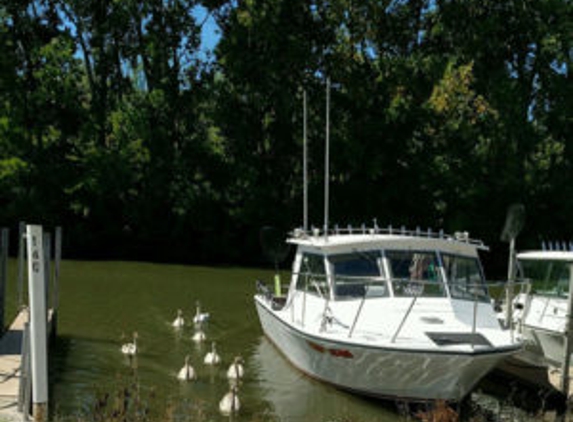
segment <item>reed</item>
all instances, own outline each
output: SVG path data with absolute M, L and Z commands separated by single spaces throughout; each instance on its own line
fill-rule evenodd
M 97 389 L 94 393 L 93 398 L 80 413 L 73 415 L 66 415 L 61 413 L 56 409 L 50 420 L 54 422 L 203 422 L 220 420 L 221 418 L 216 410 L 216 405 L 193 397 L 164 399 L 160 398 L 155 388 L 142 387 L 137 376 L 137 369 L 133 369 L 130 375 L 121 374 L 117 376 L 114 385 Z M 246 422 L 279 422 L 279 417 L 267 411 L 263 411 L 249 415 L 241 415 L 240 420 Z

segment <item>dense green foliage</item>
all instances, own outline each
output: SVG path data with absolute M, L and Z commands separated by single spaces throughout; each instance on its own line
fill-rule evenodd
M 524 202 L 528 217 L 522 242 L 536 246 L 540 238 L 570 239 L 573 232 L 573 88 L 571 70 L 573 55 L 573 4 L 568 0 L 384 0 L 378 1 L 226 0 L 0 0 L 0 222 L 13 228 L 18 220 L 65 226 L 66 255 L 202 261 L 247 262 L 259 259 L 258 231 L 263 224 L 289 229 L 302 222 L 302 89 L 308 93 L 310 199 L 311 223 L 322 224 L 326 76 L 332 79 L 330 222 L 361 224 L 375 218 L 382 224 L 443 228 L 449 232 L 462 229 L 496 246 L 509 203 Z M 217 21 L 221 37 L 212 57 L 201 50 L 201 29 L 207 18 Z

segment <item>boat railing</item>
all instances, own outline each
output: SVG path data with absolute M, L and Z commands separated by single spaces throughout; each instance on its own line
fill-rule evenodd
M 473 305 L 471 347 L 474 348 L 474 339 L 476 338 L 478 314 L 478 307 L 479 303 L 491 302 L 495 312 L 495 304 L 492 300 L 491 292 L 494 290 L 502 292 L 502 294 L 512 287 L 505 281 L 501 282 L 493 281 L 495 282 L 461 283 L 449 282 L 448 286 L 450 290 L 450 296 L 453 298 L 470 300 L 466 293 L 460 297 L 452 293 L 452 287 L 461 284 L 464 288 L 466 292 L 471 293 L 471 298 Z M 395 342 L 411 314 L 420 294 L 415 294 L 397 328 L 392 337 L 391 342 Z M 513 288 L 517 287 L 520 293 L 524 293 L 528 291 L 530 283 L 529 280 L 517 280 L 513 282 Z M 423 286 L 431 283 L 425 281 L 414 280 L 422 286 Z M 509 324 L 509 328 L 513 339 L 513 324 Z M 359 307 L 357 312 L 361 312 L 362 307 Z M 354 327 L 352 327 L 349 336 L 351 335 Z
M 396 330 L 391 338 L 391 343 L 395 343 L 412 312 L 417 302 L 419 297 L 447 297 L 445 286 L 441 281 L 431 280 L 399 279 L 393 279 L 393 284 L 396 297 L 410 297 L 412 298 Z M 487 290 L 484 282 L 472 283 L 463 283 L 451 281 L 447 283 L 450 293 L 450 297 L 454 299 L 471 300 L 473 303 L 472 334 L 475 334 L 476 327 L 478 303 L 489 302 L 487 294 Z M 456 288 L 462 288 L 466 294 L 460 295 L 456 293 Z M 397 290 L 399 294 L 396 294 Z
M 390 225 L 386 227 L 380 227 L 374 222 L 373 226 L 369 227 L 364 224 L 358 227 L 354 227 L 350 225 L 344 227 L 336 225 L 327 229 L 315 227 L 309 229 L 297 228 L 290 233 L 293 238 L 320 237 L 335 235 L 392 235 L 414 237 L 420 237 L 438 239 L 442 239 L 470 244 L 480 248 L 487 249 L 482 240 L 470 238 L 468 231 L 459 231 L 452 234 L 448 234 L 442 229 L 436 231 L 430 228 L 423 230 L 419 227 L 412 229 L 408 229 L 404 226 L 397 228 Z
M 339 301 L 361 299 L 348 330 L 348 338 L 352 337 L 365 307 L 366 299 L 390 297 L 392 291 L 395 298 L 412 298 L 391 339 L 392 344 L 396 341 L 407 322 L 420 298 L 439 298 L 448 297 L 448 290 L 450 298 L 473 302 L 473 312 L 471 324 L 471 330 L 472 338 L 476 334 L 479 304 L 491 304 L 494 311 L 500 312 L 498 298 L 502 297 L 510 286 L 506 281 L 471 282 L 451 281 L 445 283 L 435 280 L 425 280 L 398 278 L 389 279 L 380 277 L 346 276 L 336 276 L 335 281 L 329 284 L 328 275 L 302 272 L 294 275 L 300 280 L 297 291 L 303 293 L 303 300 L 301 320 L 304 325 L 306 309 L 306 297 L 309 293 L 325 300 L 323 320 L 328 320 L 328 312 L 332 312 L 330 305 L 332 300 Z M 282 309 L 285 305 L 286 297 L 277 298 L 269 287 L 258 281 L 256 290 L 267 299 L 274 309 Z M 511 285 L 521 293 L 527 293 L 530 284 L 529 280 L 517 280 Z M 334 292 L 330 292 L 330 285 L 334 286 Z M 508 325 L 513 331 L 513 324 Z M 293 307 L 290 312 L 295 312 Z
M 258 294 L 264 297 L 267 302 L 271 305 L 272 309 L 277 310 L 281 309 L 285 306 L 286 302 L 286 294 L 282 293 L 279 295 L 272 291 L 272 289 L 263 282 L 259 280 L 256 280 L 256 289 Z

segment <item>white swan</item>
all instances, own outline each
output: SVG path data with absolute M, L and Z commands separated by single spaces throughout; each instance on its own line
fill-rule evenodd
M 177 316 L 171 325 L 175 328 L 180 328 L 184 326 L 184 321 L 183 314 L 181 309 L 180 308 L 177 312 Z
M 244 370 L 242 364 L 240 363 L 244 361 L 242 359 L 240 356 L 236 356 L 233 362 L 228 369 L 227 373 L 227 377 L 230 379 L 238 379 L 242 378 L 244 374 Z
M 130 356 L 134 356 L 137 352 L 137 339 L 138 335 L 136 331 L 133 334 L 133 342 L 131 343 L 127 343 L 123 344 L 121 348 L 121 352 L 125 355 Z
M 204 363 L 208 365 L 216 365 L 220 363 L 220 357 L 218 354 L 217 355 L 215 342 L 212 342 L 212 344 L 211 351 L 206 354 L 204 358 Z
M 238 412 L 240 408 L 240 403 L 236 386 L 232 386 L 230 390 L 221 400 L 219 404 L 219 409 L 222 414 L 227 416 Z
M 201 308 L 200 303 L 199 301 L 196 301 L 196 313 L 193 319 L 194 324 L 201 324 L 206 322 L 209 320 L 210 314 L 208 313 L 201 312 Z
M 187 355 L 185 359 L 185 363 L 178 373 L 177 378 L 180 380 L 187 381 L 194 380 L 196 377 L 195 371 L 193 367 L 189 364 L 189 355 Z
M 202 342 L 206 340 L 206 336 L 204 332 L 202 330 L 200 324 L 196 329 L 194 335 L 192 336 L 192 340 L 197 343 L 198 343 Z

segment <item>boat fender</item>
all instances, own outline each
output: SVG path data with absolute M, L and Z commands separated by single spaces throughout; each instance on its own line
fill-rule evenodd
M 281 281 L 280 276 L 277 272 L 274 277 L 275 296 L 276 297 L 281 297 Z

